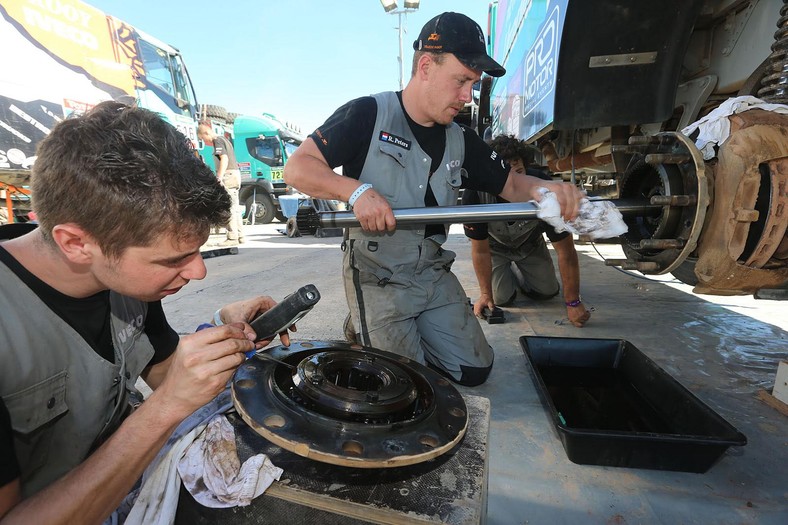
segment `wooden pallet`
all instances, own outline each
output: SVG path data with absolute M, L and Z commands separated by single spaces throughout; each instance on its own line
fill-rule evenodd
M 250 455 L 262 452 L 267 454 L 275 465 L 284 469 L 281 479 L 248 506 L 228 509 L 208 509 L 194 502 L 189 493 L 182 489 L 176 524 L 198 525 L 220 523 L 224 525 L 270 523 L 338 525 L 381 524 L 425 524 L 478 525 L 486 522 L 488 469 L 487 458 L 490 406 L 489 399 L 473 396 L 464 396 L 468 409 L 469 421 L 468 430 L 462 441 L 451 451 L 427 462 L 403 467 L 382 469 L 358 469 L 317 462 L 281 449 L 255 433 L 237 416 L 229 418 L 236 429 L 239 455 L 242 461 Z

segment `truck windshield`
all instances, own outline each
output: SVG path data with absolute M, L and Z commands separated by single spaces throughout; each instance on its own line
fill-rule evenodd
M 299 144 L 295 144 L 290 142 L 284 142 L 285 151 L 288 159 L 294 152 L 298 148 Z
M 173 75 L 175 83 L 176 96 L 182 100 L 186 101 L 191 105 L 196 105 L 196 98 L 189 79 L 188 73 L 180 55 L 171 55 L 170 59 L 173 70 Z
M 269 166 L 274 167 L 280 167 L 284 165 L 282 153 L 281 144 L 277 137 L 259 137 L 247 139 L 247 149 L 252 156 Z
M 143 38 L 139 38 L 140 55 L 143 62 L 146 77 L 149 83 L 159 88 L 178 102 L 175 106 L 180 108 L 182 115 L 191 116 L 190 108 L 196 104 L 191 85 L 188 79 L 188 75 L 179 56 L 168 52 Z

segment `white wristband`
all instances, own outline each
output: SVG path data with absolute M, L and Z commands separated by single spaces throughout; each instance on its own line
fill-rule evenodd
M 223 324 L 221 317 L 221 308 L 214 313 L 213 321 L 215 326 L 222 326 Z
M 373 187 L 370 183 L 364 183 L 359 186 L 352 194 L 348 200 L 348 205 L 353 206 L 359 197 L 367 190 Z

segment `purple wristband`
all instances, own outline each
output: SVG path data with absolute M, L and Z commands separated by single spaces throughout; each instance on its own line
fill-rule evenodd
M 569 307 L 576 307 L 582 304 L 581 299 L 578 298 L 578 299 L 572 301 L 566 302 L 565 303 L 566 306 Z

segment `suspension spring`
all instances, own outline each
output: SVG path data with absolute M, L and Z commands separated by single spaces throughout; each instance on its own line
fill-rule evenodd
M 788 103 L 788 0 L 783 0 L 783 5 L 780 10 L 780 17 L 777 23 L 778 30 L 774 34 L 775 41 L 771 47 L 772 52 L 769 58 L 768 74 L 763 79 L 761 83 L 762 87 L 758 91 L 758 97 L 768 102 L 784 104 Z

